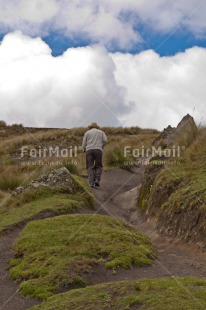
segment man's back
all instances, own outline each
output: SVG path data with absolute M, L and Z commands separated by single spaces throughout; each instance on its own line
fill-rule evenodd
M 95 128 L 93 128 L 89 130 L 85 133 L 83 140 L 82 146 L 85 151 L 87 151 L 93 149 L 98 149 L 102 151 L 107 141 L 107 138 L 105 133 L 99 129 Z

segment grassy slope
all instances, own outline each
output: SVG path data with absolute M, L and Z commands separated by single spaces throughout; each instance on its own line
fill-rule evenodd
M 68 148 L 68 146 L 81 146 L 83 135 L 88 128 L 78 128 L 74 129 L 66 130 L 61 129 L 32 132 L 33 134 L 26 133 L 15 137 L 14 135 L 4 138 L 0 138 L 0 152 L 1 156 L 0 161 L 0 172 L 3 178 L 0 182 L 0 190 L 14 189 L 16 186 L 20 186 L 24 180 L 29 179 L 29 173 L 24 173 L 23 168 L 30 170 L 35 170 L 37 167 L 31 165 L 22 167 L 21 165 L 15 167 L 15 164 L 22 161 L 27 163 L 30 159 L 26 157 L 21 160 L 19 158 L 21 154 L 21 146 L 28 146 L 28 149 L 34 148 L 38 149 L 42 143 L 45 147 L 55 147 L 59 145 L 63 148 Z M 157 137 L 158 133 L 156 130 L 148 129 L 140 129 L 133 127 L 135 128 L 103 128 L 108 136 L 108 143 L 105 149 L 104 164 L 105 168 L 109 168 L 112 166 L 123 166 L 125 160 L 122 155 L 125 146 L 131 146 L 131 148 L 140 148 L 144 145 L 149 146 L 153 140 Z M 74 160 L 77 164 L 79 173 L 85 175 L 85 155 L 81 149 L 78 149 L 78 156 L 70 158 L 44 158 L 45 161 L 58 161 L 62 163 L 65 161 L 71 162 Z M 42 169 L 49 170 L 48 166 L 40 167 L 40 174 Z M 40 158 L 37 158 L 37 162 L 44 159 Z M 8 173 L 8 168 L 12 168 Z
M 15 256 L 10 265 L 11 269 L 10 274 L 12 278 L 21 282 L 20 289 L 23 295 L 30 295 L 40 298 L 45 298 L 51 295 L 55 291 L 64 287 L 70 289 L 76 285 L 81 286 L 85 284 L 83 273 L 89 270 L 95 264 L 99 262 L 103 262 L 107 268 L 113 269 L 124 268 L 129 268 L 133 265 L 140 266 L 151 263 L 151 259 L 155 255 L 148 238 L 142 235 L 126 223 L 106 216 L 96 215 L 68 215 L 39 221 L 34 221 L 28 224 L 21 234 L 14 248 Z
M 179 165 L 166 165 L 157 175 L 153 181 L 153 176 L 158 168 L 153 167 L 149 167 L 146 172 L 146 178 L 140 194 L 139 202 L 143 211 L 158 217 L 159 227 L 162 231 L 172 235 L 178 235 L 187 240 L 191 239 L 194 241 L 206 244 L 203 240 L 203 238 L 206 232 L 206 178 L 206 163 L 205 159 L 206 153 L 206 130 L 202 128 L 199 132 L 194 142 L 187 148 L 182 157 L 174 160 L 179 161 Z
M 175 308 L 179 310 L 198 310 L 206 308 L 206 280 L 187 278 L 168 279 L 157 279 L 141 280 L 133 282 L 124 281 L 115 283 L 103 284 L 76 290 L 61 294 L 55 295 L 40 305 L 32 308 L 32 310 L 97 310 L 107 310 L 111 309 L 118 310 L 134 309 L 149 310 L 172 310 Z
M 11 208 L 9 209 L 1 208 L 0 213 L 0 233 L 6 229 L 10 226 L 21 222 L 29 219 L 36 216 L 42 212 L 51 212 L 54 216 L 56 215 L 70 213 L 78 212 L 79 207 L 83 206 L 84 202 L 79 195 L 65 195 L 55 194 L 57 195 L 52 195 L 48 197 L 42 197 L 35 200 L 29 203 L 24 204 L 20 207 Z
M 206 202 L 206 160 L 205 162 L 206 154 L 206 129 L 201 129 L 198 134 L 195 140 L 185 152 L 181 158 L 176 160 L 180 162 L 180 165 L 168 166 L 162 172 L 157 179 L 157 184 L 168 185 L 169 183 L 176 182 L 177 186 L 177 192 L 172 193 L 170 198 L 172 202 L 178 206 L 179 204 L 183 202 L 185 206 L 191 208 L 195 206 L 200 208 L 205 206 Z
M 76 128 L 72 129 L 54 129 L 38 131 L 34 132 L 31 135 L 28 130 L 23 131 L 24 134 L 15 136 L 15 130 L 12 135 L 8 135 L 5 139 L 1 137 L 0 142 L 0 154 L 5 154 L 15 152 L 23 145 L 37 146 L 41 143 L 49 142 L 50 144 L 55 141 L 55 142 L 59 141 L 60 144 L 65 143 L 71 143 L 71 145 L 78 145 L 77 142 L 81 144 L 82 138 L 84 134 L 89 128 Z M 152 129 L 142 129 L 134 127 L 128 128 L 118 128 L 106 127 L 102 128 L 109 137 L 113 137 L 114 140 L 116 136 L 119 139 L 127 137 L 130 139 L 130 137 L 136 138 L 136 141 L 141 140 L 150 139 L 150 137 L 157 137 L 159 131 Z
M 74 194 L 67 193 L 65 188 L 62 193 L 62 188 L 56 188 L 42 189 L 25 193 L 19 196 L 6 199 L 5 203 L 2 203 L 0 207 L 0 234 L 9 227 L 13 225 L 32 218 L 38 215 L 43 212 L 49 212 L 52 216 L 77 212 L 80 207 L 84 207 L 93 208 L 94 197 L 89 190 L 87 182 L 83 179 L 77 176 L 72 176 L 75 188 L 74 190 Z
M 59 239 L 68 241 L 68 230 L 63 226 L 55 226 L 59 217 L 46 221 L 34 222 L 28 225 L 25 231 L 31 227 L 30 234 L 23 239 L 19 249 L 17 244 L 16 250 L 18 258 L 12 261 L 14 267 L 11 272 L 15 278 L 21 282 L 21 290 L 26 295 L 33 295 L 43 298 L 52 294 L 54 290 L 64 287 L 72 288 L 73 285 L 84 285 L 82 273 L 91 268 L 101 257 L 106 258 L 100 253 L 94 254 L 91 248 L 81 247 L 77 253 L 77 257 L 71 256 L 69 268 L 66 259 L 70 254 L 69 249 L 59 245 Z M 149 280 L 104 284 L 59 294 L 49 298 L 47 302 L 35 308 L 47 310 L 82 309 L 140 309 L 155 310 L 174 309 L 174 304 L 178 306 L 178 310 L 197 309 L 202 309 L 206 307 L 205 293 L 206 281 L 195 279 L 178 279 L 178 287 L 174 279 L 159 279 L 157 280 Z M 148 199 L 159 196 L 162 190 L 172 189 L 166 199 L 162 200 L 161 205 L 164 210 L 163 214 L 172 214 L 179 209 L 187 210 L 195 208 L 204 210 L 206 199 L 206 167 L 205 163 L 206 147 L 206 136 L 203 131 L 196 141 L 186 152 L 184 158 L 181 158 L 181 166 L 169 167 L 160 173 L 149 191 Z M 52 193 L 32 199 L 28 203 L 1 206 L 0 210 L 1 222 L 0 229 L 36 215 L 40 212 L 50 210 L 56 214 L 75 212 L 79 206 L 85 203 L 85 196 L 81 194 L 71 195 Z M 126 145 L 130 145 L 135 148 L 145 144 L 149 145 L 154 138 L 153 133 L 148 132 L 138 136 L 116 135 L 111 132 L 109 138 L 110 142 L 105 151 L 117 161 L 117 165 L 122 163 L 122 156 L 116 158 L 115 147 L 122 148 Z M 30 143 L 30 136 L 17 139 L 16 138 L 1 145 L 3 150 L 8 145 L 8 151 L 14 151 L 22 145 Z M 95 241 L 101 240 L 98 244 L 102 245 L 103 251 L 105 247 L 105 232 L 104 227 L 97 236 L 93 233 L 88 233 L 89 244 L 96 246 Z M 21 168 L 16 167 L 16 171 L 12 168 L 10 180 L 14 183 L 14 175 L 19 178 L 17 183 L 26 178 Z M 56 139 L 54 132 L 49 132 L 39 137 L 41 141 L 52 141 Z M 43 247 L 35 253 L 30 246 L 30 240 L 37 242 L 42 241 Z M 114 242 L 110 249 L 115 250 L 118 244 L 124 240 L 121 229 L 118 233 L 118 237 L 122 236 L 123 240 L 109 240 Z M 122 264 L 131 262 L 131 257 L 124 256 L 125 250 L 120 249 Z M 2 170 L 8 177 L 9 160 L 5 156 Z M 51 229 L 38 231 L 39 225 L 51 222 Z M 80 154 L 78 165 L 84 167 L 84 154 Z M 57 139 L 66 136 L 67 132 L 56 131 Z M 119 263 L 118 259 L 111 267 L 115 268 Z M 91 205 L 91 197 L 87 197 L 86 201 Z M 80 136 L 74 143 L 82 142 Z M 193 296 L 200 301 L 203 306 L 191 297 Z M 143 261 L 145 262 L 149 259 L 142 255 Z M 21 257 L 22 246 L 25 257 Z M 62 233 L 55 235 L 55 229 Z M 110 164 L 106 155 L 105 163 Z M 150 256 L 153 250 L 149 247 Z M 187 292 L 181 287 L 186 286 Z M 111 262 L 106 260 L 105 263 L 109 263 L 108 268 Z M 3 179 L 2 190 L 5 183 Z M 48 242 L 46 248 L 44 241 Z M 146 245 L 145 240 L 141 243 Z M 86 239 L 84 234 L 82 240 Z M 99 222 L 95 228 L 99 227 Z
M 85 201 L 84 197 L 75 197 L 68 196 L 68 202 L 65 197 L 61 197 L 61 207 L 59 203 L 59 199 L 55 193 L 50 193 L 41 197 L 34 197 L 28 200 L 20 199 L 8 199 L 8 194 L 9 190 L 13 190 L 17 187 L 23 185 L 23 186 L 43 173 L 47 173 L 53 168 L 49 166 L 38 167 L 30 165 L 16 165 L 10 157 L 12 153 L 19 157 L 20 153 L 20 149 L 22 145 L 31 145 L 34 147 L 39 145 L 39 141 L 48 146 L 64 143 L 71 145 L 81 145 L 82 137 L 87 128 L 78 128 L 71 130 L 52 130 L 39 132 L 35 132 L 32 136 L 27 133 L 20 136 L 7 137 L 0 142 L 0 151 L 3 154 L 0 159 L 0 172 L 1 176 L 0 181 L 0 233 L 5 230 L 8 226 L 12 225 L 36 216 L 40 212 L 47 211 L 51 211 L 55 214 L 67 213 L 75 211 L 79 200 L 79 206 Z M 107 169 L 114 167 L 124 167 L 125 159 L 123 155 L 124 146 L 128 145 L 133 148 L 140 147 L 145 144 L 149 146 L 157 135 L 156 130 L 141 130 L 137 128 L 105 128 L 108 135 L 108 144 L 105 149 L 104 164 Z M 85 155 L 82 150 L 78 150 L 77 166 L 79 173 L 85 174 Z M 82 185 L 88 193 L 86 186 L 86 181 Z M 82 183 L 81 178 L 76 177 L 77 181 Z M 92 199 L 87 196 L 86 199 L 92 203 Z M 65 158 L 62 164 L 64 165 Z M 72 164 L 68 163 L 67 166 Z

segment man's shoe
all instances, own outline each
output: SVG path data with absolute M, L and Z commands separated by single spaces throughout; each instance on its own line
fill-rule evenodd
M 95 187 L 100 187 L 100 183 L 97 181 L 95 181 Z

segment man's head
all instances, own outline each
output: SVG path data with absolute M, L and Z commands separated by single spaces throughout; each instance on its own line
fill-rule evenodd
M 93 123 L 87 127 L 90 129 L 95 128 L 97 129 L 101 129 L 100 128 L 97 124 L 98 123 Z

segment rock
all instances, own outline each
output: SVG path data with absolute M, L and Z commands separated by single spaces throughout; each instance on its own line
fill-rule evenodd
M 174 128 L 169 125 L 168 127 L 164 129 L 162 133 L 153 141 L 153 145 L 156 146 L 156 145 L 163 146 L 167 146 L 171 144 L 172 142 L 172 137 L 174 136 L 176 129 L 177 128 Z
M 195 129 L 193 128 L 197 128 L 196 124 L 193 117 L 188 114 L 185 116 L 184 116 L 180 123 L 178 125 L 176 129 L 176 132 L 180 132 L 182 130 L 190 130 L 188 131 Z
M 16 188 L 15 192 L 16 194 L 20 194 L 24 191 L 24 187 L 19 187 L 17 188 Z
M 188 114 L 187 115 L 183 117 L 183 118 L 176 128 L 169 125 L 168 127 L 164 129 L 162 133 L 153 141 L 152 145 L 154 146 L 158 146 L 167 147 L 172 145 L 176 145 L 180 144 L 184 142 L 185 146 L 189 145 L 189 144 L 195 137 L 197 131 L 197 127 L 193 117 Z
M 60 187 L 64 186 L 69 190 L 67 191 L 73 192 L 74 188 L 74 183 L 72 179 L 69 171 L 64 167 L 61 168 L 57 169 L 56 169 L 51 172 L 47 174 L 43 174 L 33 181 L 28 185 L 24 187 L 18 187 L 13 193 L 13 195 L 18 195 L 30 190 L 35 189 L 39 189 L 48 187 L 49 188 Z

